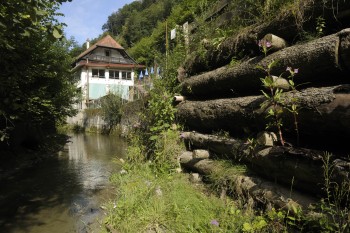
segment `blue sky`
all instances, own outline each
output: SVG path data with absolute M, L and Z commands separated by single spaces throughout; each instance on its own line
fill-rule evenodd
M 59 18 L 60 21 L 67 24 L 65 31 L 67 38 L 73 36 L 80 45 L 84 43 L 87 38 L 95 38 L 102 33 L 102 25 L 107 22 L 108 16 L 115 12 L 126 4 L 133 2 L 135 0 L 74 0 L 70 2 L 63 3 L 58 12 L 62 13 L 66 16 L 63 18 Z

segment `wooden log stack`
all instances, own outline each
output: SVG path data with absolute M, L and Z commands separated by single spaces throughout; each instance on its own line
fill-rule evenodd
M 200 148 L 208 150 L 212 154 L 211 158 L 229 159 L 237 162 L 246 164 L 252 171 L 261 176 L 270 179 L 277 183 L 299 190 L 316 195 L 322 195 L 325 181 L 324 174 L 324 168 L 326 160 L 325 152 L 303 148 L 299 148 L 278 146 L 258 146 L 254 147 L 245 141 L 194 132 L 187 132 L 183 134 L 185 142 L 189 148 Z M 338 158 L 334 157 L 330 161 L 329 167 L 333 167 L 333 177 L 328 177 L 333 180 L 341 183 L 350 179 L 350 161 L 346 158 Z
M 177 119 L 182 122 L 188 131 L 199 131 L 182 133 L 189 150 L 198 149 L 209 151 L 209 155 L 195 157 L 195 152 L 190 152 L 180 157 L 180 163 L 188 169 L 204 174 L 209 174 L 218 169 L 213 158 L 227 159 L 246 164 L 259 178 L 234 176 L 234 182 L 247 181 L 239 186 L 249 193 L 253 193 L 253 189 L 259 192 L 271 192 L 273 198 L 286 197 L 279 192 L 274 192 L 274 185 L 259 185 L 266 179 L 287 189 L 291 188 L 318 196 L 323 193 L 325 158 L 325 151 L 335 154 L 328 165 L 334 170 L 330 179 L 338 183 L 349 182 L 350 176 L 349 144 L 350 132 L 350 28 L 343 29 L 336 33 L 301 44 L 286 47 L 290 41 L 289 33 L 295 33 L 281 26 L 289 20 L 287 16 L 286 21 L 279 19 L 274 24 L 262 25 L 227 40 L 219 46 L 221 52 L 215 51 L 207 61 L 215 70 L 185 78 L 182 71 L 180 89 L 185 99 L 177 105 Z M 267 76 L 272 78 L 278 89 L 283 89 L 278 107 L 284 109 L 279 115 L 282 125 L 283 134 L 288 143 L 284 146 L 278 143 L 275 134 L 263 132 L 271 121 L 266 117 L 272 106 L 266 106 L 267 96 L 260 93 L 263 89 L 262 79 Z M 221 66 L 231 57 L 235 56 L 239 48 L 244 50 L 254 45 L 258 51 L 256 35 L 266 36 L 265 40 L 277 41 L 266 56 L 254 57 L 233 66 L 229 65 Z M 183 67 L 188 74 L 196 74 L 202 61 L 198 61 Z M 298 73 L 293 77 L 294 87 L 290 82 L 290 74 L 286 67 L 298 68 Z M 314 0 L 302 1 L 311 9 L 322 6 Z M 231 137 L 221 137 L 210 134 L 221 131 L 228 132 Z M 341 1 L 341 10 L 350 9 L 350 1 Z M 296 116 L 286 109 L 293 104 L 298 107 Z M 260 139 L 247 141 L 247 138 L 254 139 L 258 134 Z M 268 201 L 278 206 L 272 199 Z M 272 128 L 276 134 L 278 129 Z M 295 146 L 300 140 L 300 146 Z
M 297 209 L 307 209 L 308 205 L 316 203 L 316 198 L 302 194 L 298 192 L 290 192 L 290 189 L 278 185 L 258 177 L 245 174 L 241 174 L 233 171 L 228 171 L 225 177 L 220 177 L 226 181 L 225 187 L 221 187 L 226 191 L 234 194 L 252 205 L 257 205 L 262 206 L 267 209 L 273 207 L 278 209 L 282 209 L 290 211 Z M 190 153 L 185 152 L 179 157 L 180 163 L 183 167 L 199 173 L 210 179 L 210 176 L 214 174 L 216 171 L 226 169 L 219 163 L 210 159 L 197 159 L 192 157 Z
M 284 104 L 288 105 L 294 97 L 299 108 L 297 119 L 300 140 L 305 143 L 314 143 L 317 147 L 327 143 L 331 146 L 335 145 L 343 147 L 347 145 L 346 142 L 350 137 L 350 85 L 342 85 L 338 86 L 317 88 L 310 88 L 297 92 L 285 92 L 283 98 L 285 99 Z M 209 133 L 220 129 L 229 132 L 234 136 L 255 136 L 254 132 L 258 132 L 263 131 L 270 120 L 266 118 L 267 109 L 262 109 L 261 104 L 267 99 L 261 95 L 259 96 L 249 96 L 233 98 L 208 100 L 202 101 L 184 101 L 177 106 L 177 113 L 178 119 L 191 129 Z M 283 128 L 287 137 L 292 141 L 297 137 L 295 129 L 295 122 L 293 116 L 289 111 L 285 110 L 281 116 L 283 124 Z
M 280 76 L 288 76 L 287 67 L 299 68 L 299 73 L 295 76 L 294 81 L 299 84 L 309 84 L 304 86 L 327 84 L 349 83 L 350 61 L 350 29 L 345 29 L 337 33 L 315 40 L 308 43 L 292 46 L 271 54 L 266 57 L 257 57 L 232 67 L 226 66 L 217 69 L 203 74 L 190 77 L 181 83 L 181 93 L 189 98 L 211 98 L 240 96 L 258 94 L 262 88 L 261 79 L 267 75 L 267 72 L 256 67 L 266 68 L 276 60 L 277 64 L 273 66 L 269 72 L 273 75 Z
M 240 33 L 227 38 L 219 47 L 210 47 L 205 55 L 201 55 L 191 54 L 184 63 L 185 72 L 190 76 L 229 64 L 232 58 L 246 56 L 253 57 L 259 55 L 259 50 L 257 46 L 257 41 L 262 38 L 267 34 L 273 34 L 278 36 L 290 43 L 296 42 L 304 30 L 309 31 L 313 30 L 316 24 L 316 17 L 323 17 L 327 23 L 326 27 L 324 31 L 329 34 L 334 33 L 334 30 L 338 30 L 343 25 L 347 25 L 348 17 L 346 17 L 350 8 L 350 1 L 337 0 L 333 1 L 329 0 L 325 1 L 305 0 L 297 3 L 298 15 L 293 11 L 283 11 L 276 17 L 270 21 L 257 23 L 247 28 Z

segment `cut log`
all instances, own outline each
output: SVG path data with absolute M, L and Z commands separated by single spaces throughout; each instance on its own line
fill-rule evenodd
M 173 101 L 176 102 L 181 102 L 187 99 L 185 98 L 187 97 L 181 96 L 174 96 Z
M 308 143 L 316 148 L 334 151 L 334 149 L 339 149 L 348 150 L 348 145 L 347 141 L 350 137 L 350 85 L 342 85 L 342 86 L 315 88 L 310 88 L 297 92 L 287 92 L 282 95 L 286 105 L 290 105 L 290 100 L 293 98 L 297 99 L 298 111 L 297 121 L 301 144 L 304 145 Z M 229 132 L 232 136 L 247 137 L 252 134 L 263 131 L 270 120 L 266 118 L 266 113 L 260 106 L 267 99 L 263 96 L 249 96 L 245 97 L 209 100 L 205 101 L 184 101 L 177 106 L 177 118 L 189 129 L 207 133 L 221 130 Z M 285 110 L 281 116 L 283 123 L 283 130 L 285 135 L 291 140 L 296 139 L 295 124 L 293 116 L 288 110 Z M 338 147 L 334 148 L 335 144 Z
M 257 140 L 258 145 L 263 146 L 272 146 L 276 145 L 277 141 L 277 137 L 275 133 L 271 132 L 262 132 L 258 134 L 257 137 L 256 142 Z
M 287 47 L 287 43 L 284 39 L 277 36 L 273 34 L 269 33 L 270 34 L 266 34 L 263 38 L 263 40 L 267 41 L 271 43 L 271 48 L 270 46 L 269 51 L 274 52 L 283 49 Z
M 311 83 L 318 86 L 323 83 L 332 84 L 349 83 L 350 59 L 350 29 L 346 29 L 338 33 L 315 40 L 305 44 L 296 45 L 271 54 L 264 58 L 263 57 L 255 58 L 232 67 L 227 66 L 199 75 L 190 78 L 181 83 L 181 93 L 190 98 L 190 96 L 198 98 L 209 97 L 224 97 L 241 96 L 259 93 L 262 87 L 260 78 L 266 77 L 266 72 L 256 67 L 266 67 L 274 61 L 278 61 L 276 65 L 271 68 L 270 73 L 273 75 L 280 75 L 287 76 L 290 74 L 286 70 L 287 67 L 299 68 L 299 72 L 294 78 L 295 84 Z
M 272 147 L 261 147 L 251 148 L 251 145 L 243 141 L 211 135 L 207 135 L 194 132 L 189 132 L 185 134 L 185 143 L 190 144 L 192 148 L 204 148 L 208 150 L 217 157 L 229 159 L 245 164 L 254 172 L 277 183 L 300 190 L 319 195 L 323 192 L 324 182 L 323 176 L 324 172 L 323 165 L 324 152 L 300 148 L 284 147 L 280 146 Z M 341 183 L 350 179 L 350 162 L 344 159 L 338 158 L 330 162 L 332 163 L 328 165 L 334 167 L 332 180 Z M 188 155 L 186 159 L 192 159 Z M 184 160 L 179 162 L 183 164 Z
M 208 159 L 209 157 L 209 151 L 207 150 L 199 149 L 195 149 L 197 150 L 193 150 L 193 158 L 196 159 Z
M 285 39 L 287 42 L 295 42 L 303 31 L 313 31 L 318 17 L 323 17 L 327 23 L 324 31 L 334 33 L 333 30 L 339 28 L 341 20 L 335 17 L 335 12 L 345 11 L 350 9 L 350 1 L 325 1 L 305 0 L 299 2 L 297 15 L 294 11 L 282 11 L 279 15 L 269 22 L 260 22 L 247 28 L 238 34 L 228 38 L 217 48 L 213 47 L 213 49 L 207 51 L 206 55 L 193 53 L 188 57 L 184 63 L 184 67 L 187 74 L 191 76 L 205 71 L 212 70 L 230 63 L 233 57 L 237 57 L 248 56 L 252 57 L 256 56 L 260 53 L 257 44 L 257 40 L 263 38 L 266 34 L 271 33 Z M 346 23 L 346 18 L 343 19 Z
M 240 197 L 242 199 L 247 201 L 253 199 L 256 205 L 262 205 L 266 208 L 272 206 L 278 209 L 292 210 L 292 208 L 306 208 L 311 204 L 315 203 L 317 200 L 306 195 L 302 195 L 296 191 L 291 192 L 289 189 L 257 177 L 248 176 L 231 171 L 227 171 L 224 177 L 219 177 L 222 179 L 226 179 L 226 184 L 231 184 L 224 188 L 229 192 Z M 222 164 L 212 160 L 206 159 L 200 161 L 192 159 L 189 157 L 180 157 L 180 161 L 181 165 L 190 170 L 195 171 L 210 178 L 210 176 L 218 171 L 224 171 L 228 168 L 222 166 Z
M 277 76 L 272 76 L 273 82 L 274 82 L 274 86 L 275 88 L 279 88 L 285 90 L 290 90 L 291 88 L 291 87 L 287 79 L 282 78 Z

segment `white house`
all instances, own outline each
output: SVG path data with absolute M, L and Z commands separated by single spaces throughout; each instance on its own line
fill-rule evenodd
M 144 68 L 144 66 L 136 63 L 126 52 L 123 47 L 110 36 L 107 35 L 90 47 L 87 45 L 87 50 L 80 54 L 76 59 L 74 63 L 74 70 L 80 78 L 77 86 L 81 88 L 82 94 L 82 103 L 78 108 L 83 109 L 87 108 L 93 102 L 109 93 L 113 93 L 117 94 L 127 101 L 132 101 L 133 95 L 134 79 L 136 79 L 134 71 L 138 68 Z

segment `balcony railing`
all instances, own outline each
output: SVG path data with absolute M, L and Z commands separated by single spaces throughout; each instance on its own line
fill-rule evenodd
M 88 59 L 92 61 L 100 61 L 108 63 L 112 63 L 127 64 L 132 64 L 135 62 L 130 59 L 129 59 L 122 57 L 114 57 L 98 55 L 93 54 L 88 56 Z

